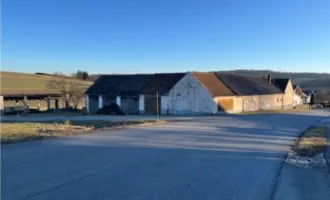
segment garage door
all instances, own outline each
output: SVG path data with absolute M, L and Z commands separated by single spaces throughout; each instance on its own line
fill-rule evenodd
M 218 111 L 222 111 L 233 110 L 233 99 L 218 99 Z

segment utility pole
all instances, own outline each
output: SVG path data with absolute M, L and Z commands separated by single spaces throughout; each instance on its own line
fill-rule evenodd
M 159 121 L 159 105 L 158 101 L 159 97 L 158 99 L 159 94 L 158 96 L 158 90 L 156 93 L 156 103 L 157 117 L 157 121 Z

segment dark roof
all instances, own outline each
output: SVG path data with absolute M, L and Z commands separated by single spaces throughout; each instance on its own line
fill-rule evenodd
M 143 74 L 121 75 L 101 75 L 90 88 L 87 89 L 86 94 L 111 95 L 137 95 L 142 94 L 149 95 L 153 94 L 154 96 L 158 90 L 159 95 L 163 95 L 167 93 L 186 73 L 173 73 L 171 74 Z
M 316 93 L 312 90 L 302 90 L 304 94 L 309 95 L 312 93 Z
M 142 89 L 141 94 L 156 94 L 157 90 L 160 95 L 162 95 L 168 93 L 174 86 L 186 73 L 174 73 L 170 74 L 154 74 L 154 76 L 152 76 L 151 82 Z
M 262 77 L 248 76 L 237 75 L 231 74 L 219 73 L 215 73 L 216 76 L 232 91 L 237 95 L 241 96 L 248 95 L 257 95 L 278 94 L 282 94 L 283 92 L 277 87 L 272 83 L 269 83 L 269 81 Z
M 294 85 L 296 84 L 292 85 L 294 90 L 295 89 L 300 86 L 298 85 Z
M 272 81 L 276 86 L 282 90 L 282 92 L 285 92 L 285 90 L 287 86 L 290 79 L 288 78 L 275 78 L 273 79 L 272 80 Z
M 201 84 L 204 88 L 210 92 L 213 97 L 220 96 L 235 96 L 235 94 L 221 81 L 219 79 L 216 75 L 212 73 L 208 73 L 192 72 L 192 74 Z

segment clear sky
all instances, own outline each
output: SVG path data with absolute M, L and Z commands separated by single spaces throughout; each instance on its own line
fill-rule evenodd
M 85 70 L 91 73 L 128 73 L 151 72 L 194 71 L 205 71 L 237 69 L 268 69 L 284 71 L 291 71 L 330 72 L 330 0 L 173 0 L 2 0 L 2 70 L 9 71 L 36 72 L 51 72 L 60 71 L 66 73 L 74 72 L 78 69 Z

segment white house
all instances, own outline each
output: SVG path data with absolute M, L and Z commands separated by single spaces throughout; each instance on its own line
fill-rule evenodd
M 305 104 L 306 102 L 307 95 L 305 95 L 299 85 L 293 85 L 293 105 L 294 107 L 298 106 L 302 104 Z

